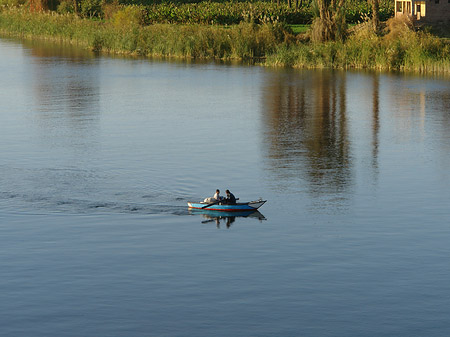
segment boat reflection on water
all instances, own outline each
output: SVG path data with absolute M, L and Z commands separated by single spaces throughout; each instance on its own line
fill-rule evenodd
M 204 224 L 209 223 L 215 222 L 218 229 L 221 224 L 227 226 L 225 227 L 230 228 L 232 224 L 236 221 L 236 218 L 252 218 L 260 221 L 261 222 L 266 219 L 263 214 L 262 214 L 257 210 L 251 211 L 233 212 L 213 211 L 209 210 L 189 209 L 189 214 L 194 215 L 201 215 L 204 220 L 200 222 Z

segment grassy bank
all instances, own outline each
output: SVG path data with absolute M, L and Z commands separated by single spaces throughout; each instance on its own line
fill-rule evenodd
M 143 26 L 129 22 L 125 24 L 116 24 L 112 22 L 103 22 L 83 19 L 71 14 L 61 15 L 50 13 L 34 14 L 22 9 L 13 9 L 0 12 L 0 28 L 3 34 L 20 37 L 31 38 L 31 37 L 70 42 L 97 51 L 152 56 L 199 58 L 239 59 L 261 58 L 275 51 L 276 46 L 283 43 L 285 36 L 282 25 L 276 24 L 267 24 L 259 25 L 248 23 L 243 23 L 227 27 L 204 25 L 186 25 L 158 24 Z
M 392 32 L 383 36 L 378 36 L 371 31 L 364 29 L 354 33 L 344 42 L 308 43 L 300 43 L 288 46 L 284 45 L 278 46 L 275 52 L 270 54 L 266 60 L 266 65 L 304 68 L 365 69 L 390 70 L 427 73 L 436 72 L 450 72 L 450 44 L 446 41 L 428 33 L 405 30 Z
M 281 66 L 303 68 L 355 68 L 425 72 L 450 72 L 450 45 L 442 40 L 429 34 L 403 29 L 391 30 L 389 34 L 378 36 L 368 29 L 363 28 L 355 30 L 345 42 L 335 42 L 319 43 L 303 42 L 294 35 L 283 24 L 273 23 L 260 24 L 244 23 L 229 26 L 205 25 L 194 24 L 190 25 L 162 24 L 142 25 L 133 22 L 99 21 L 83 19 L 71 14 L 61 15 L 50 13 L 37 14 L 18 8 L 0 10 L 0 29 L 2 33 L 17 37 L 40 38 L 58 41 L 67 41 L 97 51 L 114 53 L 187 58 L 222 59 L 256 59 L 263 64 L 270 66 Z

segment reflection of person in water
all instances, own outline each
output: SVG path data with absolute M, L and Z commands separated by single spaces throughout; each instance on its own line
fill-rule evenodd
M 231 224 L 235 222 L 235 217 L 233 216 L 229 216 L 231 217 L 227 217 L 226 225 L 228 229 L 229 227 L 230 229 Z
M 225 222 L 227 229 L 231 227 L 231 226 L 235 221 L 236 216 L 232 216 L 228 217 L 229 216 L 225 217 L 216 217 L 215 220 L 217 229 L 220 229 L 220 222 L 221 220 L 225 220 Z
M 207 213 L 201 215 L 205 220 L 201 221 L 202 224 L 211 223 L 215 223 L 218 230 L 219 228 L 220 230 L 220 224 L 225 225 L 227 229 L 231 228 L 231 227 L 234 223 L 236 220 L 236 218 L 245 218 L 250 217 L 258 220 L 261 222 L 266 219 L 265 218 L 262 214 L 257 211 L 255 212 L 250 214 L 246 214 L 245 216 L 240 215 L 236 215 L 233 213 L 229 216 L 211 214 Z M 253 217 L 252 214 L 256 214 Z

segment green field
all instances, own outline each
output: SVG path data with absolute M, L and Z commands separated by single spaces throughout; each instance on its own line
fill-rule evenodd
M 308 24 L 291 24 L 293 25 L 289 25 L 289 26 L 294 34 L 302 34 L 307 32 L 310 27 L 310 25 Z

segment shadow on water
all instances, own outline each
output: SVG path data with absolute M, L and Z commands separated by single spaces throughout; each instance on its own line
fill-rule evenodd
M 236 219 L 245 218 L 259 220 L 259 222 L 266 220 L 263 214 L 258 211 L 228 212 L 215 211 L 205 210 L 191 209 L 187 212 L 191 215 L 198 215 L 205 219 L 201 221 L 202 224 L 215 223 L 219 230 L 221 225 L 225 225 L 226 228 L 229 228 L 235 223 Z

